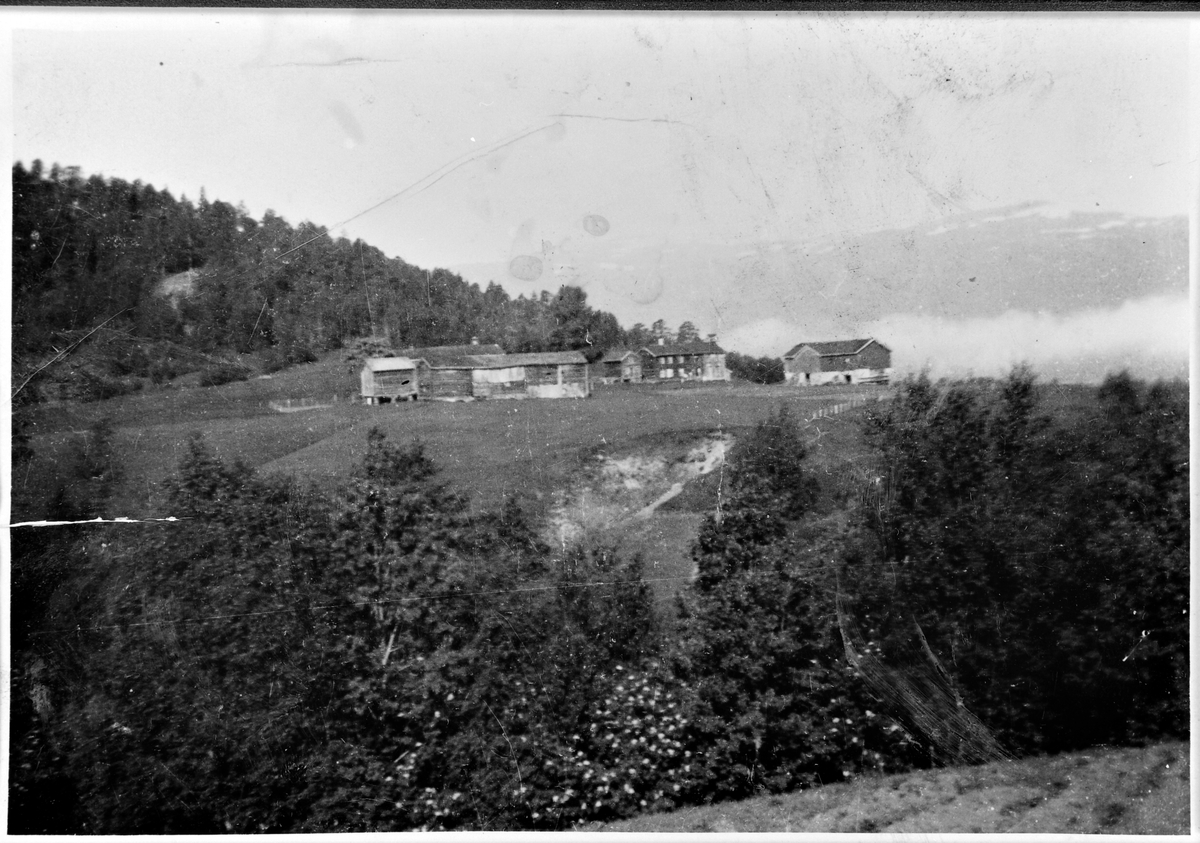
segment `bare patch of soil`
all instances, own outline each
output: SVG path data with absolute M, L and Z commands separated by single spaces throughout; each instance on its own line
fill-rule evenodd
M 733 439 L 726 433 L 713 432 L 706 434 L 679 435 L 668 440 L 636 441 L 618 451 L 597 451 L 576 475 L 568 488 L 558 491 L 546 521 L 545 538 L 553 544 L 566 548 L 589 536 L 606 540 L 612 529 L 619 526 L 621 530 L 636 529 L 636 521 L 651 518 L 660 506 L 681 494 L 689 482 L 719 472 Z

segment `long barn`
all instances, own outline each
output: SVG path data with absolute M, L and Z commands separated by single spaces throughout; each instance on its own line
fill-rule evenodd
M 868 338 L 825 342 L 799 343 L 782 356 L 787 383 L 799 386 L 810 386 L 836 383 L 857 384 L 887 384 L 893 373 L 890 350 L 876 340 Z
M 385 361 L 410 361 L 415 375 L 415 397 L 428 400 L 463 401 L 480 399 L 587 397 L 592 393 L 586 357 L 578 351 L 512 354 L 506 354 L 496 344 L 406 348 L 404 358 L 371 358 L 363 368 L 363 398 L 368 404 L 396 400 L 375 385 L 368 395 L 368 384 L 381 376 L 396 381 L 404 380 L 402 365 Z
M 485 361 L 485 365 L 474 371 L 473 376 L 476 397 L 584 398 L 590 396 L 591 388 L 586 357 L 579 351 L 507 354 Z

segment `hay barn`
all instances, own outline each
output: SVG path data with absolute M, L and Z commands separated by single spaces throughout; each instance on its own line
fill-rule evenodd
M 812 386 L 836 383 L 851 384 L 888 384 L 893 373 L 890 349 L 872 338 L 823 342 L 799 343 L 782 356 L 786 382 L 798 386 Z
M 512 354 L 505 354 L 498 345 L 469 345 L 410 348 L 405 351 L 405 359 L 412 361 L 416 377 L 417 395 L 423 400 L 464 401 L 481 399 L 587 397 L 592 393 L 587 361 L 583 354 L 577 351 Z M 367 394 L 364 368 L 364 399 Z
M 361 394 L 365 404 L 382 404 L 405 400 L 416 400 L 419 395 L 419 367 L 425 362 L 407 357 L 383 357 L 367 359 L 361 371 Z
M 640 356 L 637 352 L 624 348 L 616 348 L 608 351 L 600 362 L 600 377 L 603 383 L 637 382 L 642 380 L 642 368 Z

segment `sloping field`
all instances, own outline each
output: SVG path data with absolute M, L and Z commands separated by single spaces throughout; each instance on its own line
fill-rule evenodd
M 808 417 L 857 393 L 852 389 L 795 390 L 783 387 L 719 384 L 672 389 L 602 387 L 588 400 L 487 401 L 464 403 L 423 402 L 369 407 L 356 403 L 357 373 L 340 355 L 283 371 L 267 378 L 208 388 L 162 388 L 100 402 L 45 405 L 37 408 L 33 433 L 34 460 L 12 479 L 13 521 L 45 518 L 55 487 L 70 471 L 72 449 L 84 441 L 88 427 L 104 417 L 110 421 L 124 478 L 113 497 L 109 516 L 145 516 L 156 502 L 158 485 L 176 469 L 192 433 L 201 433 L 210 447 L 225 460 L 241 459 L 262 471 L 283 473 L 325 484 L 345 478 L 365 451 L 367 430 L 378 425 L 392 440 L 406 444 L 418 438 L 441 468 L 443 481 L 470 494 L 476 507 L 493 508 L 512 495 L 523 495 L 534 514 L 544 514 L 555 490 L 563 488 L 594 448 L 619 447 L 640 438 L 681 433 L 698 437 L 716 430 L 729 431 L 752 425 L 783 403 L 793 407 L 797 417 Z M 302 399 L 333 405 L 289 414 L 275 411 L 270 403 Z
M 1143 748 L 1097 749 L 1058 756 L 865 778 L 794 793 L 639 817 L 627 821 L 587 827 L 592 831 L 633 832 L 773 832 L 834 833 L 859 832 L 918 833 L 1131 834 L 1184 835 L 1190 831 L 1189 743 L 1169 742 Z
M 599 390 L 590 400 L 490 401 L 463 403 L 422 402 L 366 408 L 354 417 L 356 422 L 323 440 L 263 465 L 263 469 L 319 479 L 341 478 L 365 450 L 365 429 L 377 425 L 389 438 L 403 443 L 419 438 L 443 470 L 443 480 L 470 493 L 478 506 L 492 508 L 516 493 L 538 502 L 565 485 L 595 448 L 617 448 L 637 440 L 670 434 L 703 435 L 717 430 L 732 431 L 753 425 L 782 403 L 792 405 L 798 418 L 837 401 L 842 392 L 799 395 L 793 390 L 721 385 L 680 390 Z

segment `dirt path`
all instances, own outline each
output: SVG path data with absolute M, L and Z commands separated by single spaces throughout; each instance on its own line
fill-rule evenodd
M 685 485 L 680 482 L 675 482 L 669 490 L 642 509 L 637 512 L 634 517 L 639 518 L 650 518 L 660 506 L 681 494 Z

